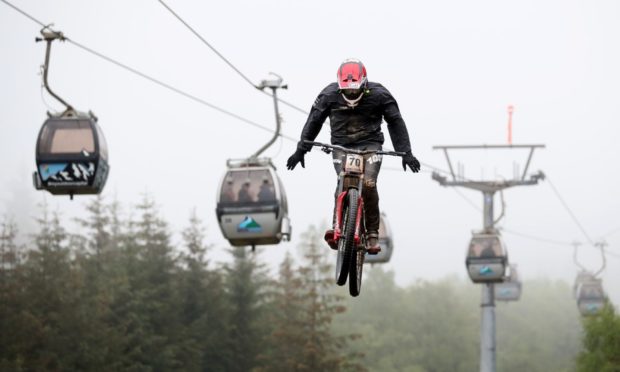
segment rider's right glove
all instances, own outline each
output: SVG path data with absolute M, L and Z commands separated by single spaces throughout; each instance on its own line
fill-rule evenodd
M 312 145 L 304 143 L 305 142 L 300 141 L 297 146 L 297 149 L 293 155 L 291 155 L 287 161 L 287 169 L 292 170 L 295 168 L 299 162 L 304 169 L 305 167 L 304 156 L 306 152 L 310 151 L 312 149 Z
M 407 152 L 402 158 L 402 165 L 404 170 L 406 171 L 406 166 L 410 166 L 408 167 L 415 173 L 419 172 L 420 168 L 420 163 L 415 156 L 413 156 L 411 152 Z
M 306 151 L 301 150 L 297 150 L 288 158 L 287 163 L 287 169 L 292 170 L 296 167 L 297 163 L 301 163 L 301 166 L 305 168 L 304 158 L 305 152 Z

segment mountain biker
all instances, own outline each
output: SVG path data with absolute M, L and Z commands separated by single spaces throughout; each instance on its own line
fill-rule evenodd
M 408 132 L 396 101 L 389 91 L 379 83 L 368 81 L 365 66 L 358 59 L 346 59 L 340 66 L 337 73 L 337 82 L 331 83 L 321 91 L 314 102 L 310 113 L 302 131 L 295 153 L 291 155 L 287 161 L 287 168 L 292 171 L 299 162 L 305 168 L 304 157 L 305 153 L 311 150 L 313 146 L 303 143 L 304 140 L 313 141 L 319 133 L 325 120 L 330 117 L 331 143 L 348 148 L 363 150 L 380 150 L 384 141 L 384 136 L 381 130 L 382 119 L 385 119 L 391 139 L 396 151 L 407 153 L 402 159 L 402 165 L 405 172 L 407 166 L 416 174 L 420 169 L 420 163 L 412 154 Z M 363 197 L 366 217 L 365 224 L 367 232 L 367 250 L 369 254 L 375 254 L 381 251 L 378 242 L 378 232 L 380 220 L 379 199 L 376 184 L 382 158 L 380 155 L 370 154 L 365 156 Z M 340 151 L 334 151 L 333 160 L 336 173 L 340 173 L 344 154 Z M 325 234 L 325 239 L 332 249 L 337 249 L 333 236 L 333 230 L 328 230 Z

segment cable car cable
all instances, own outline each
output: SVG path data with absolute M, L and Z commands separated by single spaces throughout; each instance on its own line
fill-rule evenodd
M 200 40 L 208 47 L 230 67 L 238 74 L 248 83 L 252 86 L 260 91 L 264 94 L 273 97 L 273 95 L 267 92 L 262 90 L 259 86 L 255 84 L 244 74 L 226 58 L 216 49 L 208 42 L 193 28 L 181 17 L 169 6 L 162 0 L 157 0 L 163 6 L 176 18 L 185 26 Z M 277 100 L 282 103 L 298 111 L 307 115 L 310 113 L 278 97 Z
M 480 212 L 482 212 L 482 208 L 481 208 L 471 200 L 462 193 L 462 191 L 455 187 L 450 188 L 452 189 L 469 204 L 475 209 Z
M 0 0 L 1 1 L 20 13 L 26 17 L 37 23 L 42 27 L 46 27 L 46 25 L 20 9 L 9 2 L 5 0 Z
M 555 245 L 562 246 L 569 246 L 575 243 L 571 242 L 568 242 L 548 239 L 535 236 L 522 233 L 503 227 L 501 229 L 507 233 L 515 235 L 537 241 Z
M 191 26 L 167 4 L 162 0 L 157 1 L 163 6 L 186 27 L 200 40 L 228 65 L 248 83 L 253 87 L 257 89 L 264 94 L 273 97 L 273 95 L 261 89 L 258 85 L 254 84 L 251 80 L 226 58 Z M 282 103 L 308 116 L 309 112 L 294 105 L 278 97 L 277 100 Z M 422 165 L 441 172 L 449 174 L 449 172 L 440 169 L 421 162 Z M 287 138 L 296 142 L 298 141 L 291 138 Z
M 201 104 L 246 123 L 269 132 L 273 132 L 273 129 L 267 127 L 222 108 L 208 102 L 196 96 L 181 90 L 173 86 L 146 74 L 140 71 L 114 59 L 92 49 L 80 43 L 65 36 L 66 41 L 89 53 L 90 53 L 104 60 L 167 89 Z M 47 25 L 28 14 L 7 1 L 8 0 L 0 0 L 31 20 L 45 28 Z M 295 142 L 297 141 L 293 138 L 284 134 L 279 135 L 283 137 Z M 58 32 L 52 30 L 48 27 L 53 32 Z
M 184 25 L 200 40 L 208 47 L 229 66 L 247 82 L 251 85 L 256 88 L 256 85 L 244 74 L 236 67 L 216 49 L 208 42 L 193 28 L 184 20 L 162 0 L 158 0 L 160 4 L 166 8 L 172 15 Z
M 168 5 L 162 0 L 158 0 L 159 3 L 167 9 L 170 13 L 196 36 L 200 40 L 208 47 L 230 67 L 248 83 L 253 87 L 257 89 L 264 94 L 273 97 L 273 95 L 261 89 L 258 85 L 254 84 L 251 80 L 226 58 L 202 36 Z M 277 100 L 282 103 L 308 116 L 309 112 L 278 97 Z M 448 174 L 449 172 L 421 162 L 421 164 L 432 169 Z M 287 138 L 296 142 L 298 140 Z
M 267 127 L 229 111 L 208 102 L 196 96 L 186 92 L 160 80 L 146 74 L 140 71 L 114 59 L 92 49 L 76 41 L 65 36 L 66 41 L 89 53 L 90 53 L 104 60 L 167 89 L 201 104 L 246 123 L 269 132 L 274 132 L 273 129 Z M 42 27 L 48 26 L 6 0 L 0 0 L 1 1 Z M 424 166 L 442 173 L 450 174 L 450 172 L 423 162 L 419 162 Z M 299 141 L 290 136 L 280 133 L 279 136 L 295 143 Z M 307 112 L 278 98 L 278 101 L 288 105 L 307 114 Z M 396 170 L 400 171 L 400 169 L 386 167 L 387 170 Z M 51 32 L 56 32 L 49 28 Z M 265 93 L 271 96 L 271 94 Z
M 575 244 L 574 242 L 562 241 L 548 239 L 527 234 L 522 233 L 503 227 L 502 226 L 501 230 L 510 234 L 537 241 L 550 244 L 567 247 L 572 246 Z M 620 258 L 620 254 L 616 253 L 616 252 L 605 249 L 605 253 L 606 253 L 613 257 Z
M 547 239 L 526 234 L 522 233 L 503 227 L 501 227 L 501 230 L 514 235 L 521 236 L 521 237 L 541 242 L 565 247 L 574 245 L 574 242 L 570 242 Z M 471 206 L 478 211 L 482 210 L 472 201 L 468 198 L 457 188 L 453 188 L 457 193 L 461 197 Z M 616 258 L 620 258 L 620 254 L 606 249 L 603 249 L 605 253 L 609 254 L 611 256 Z M 620 228 L 617 228 L 603 235 L 601 238 L 602 239 L 616 232 L 620 231 Z M 595 242 L 594 246 L 598 245 Z
M 222 108 L 208 102 L 198 97 L 188 93 L 150 76 L 100 53 L 89 48 L 70 39 L 67 39 L 67 41 L 86 51 L 135 74 L 154 83 L 192 100 L 227 115 L 246 123 L 269 132 L 273 132 L 273 129 L 267 127 Z M 294 141 L 294 139 L 284 134 L 279 134 L 285 138 L 289 138 Z
M 611 235 L 616 234 L 614 233 L 620 232 L 620 227 L 617 228 L 609 231 L 601 236 L 601 239 L 604 239 Z
M 594 241 L 592 240 L 590 236 L 585 230 L 575 215 L 569 207 L 556 188 L 553 183 L 547 175 L 546 179 L 554 192 L 564 207 L 570 215 L 576 224 L 587 239 L 590 244 L 595 245 Z
M 74 40 L 65 37 L 67 41 L 81 49 L 122 68 L 130 72 L 165 88 L 201 104 L 246 123 L 269 132 L 274 132 L 269 128 L 224 109 L 210 103 L 200 98 L 176 88 L 171 85 L 150 76 L 94 50 Z M 554 192 L 565 208 L 591 244 L 595 245 L 590 237 L 572 211 L 568 206 L 547 175 L 547 179 Z M 163 5 L 182 22 L 216 53 L 246 80 L 255 87 L 256 87 L 252 82 L 210 45 L 162 1 L 158 0 Z M 6 0 L 0 0 L 13 9 L 42 27 L 50 29 L 50 31 L 55 32 L 45 24 Z M 506 232 L 547 243 L 563 245 L 571 245 L 569 243 L 540 238 L 520 233 L 503 228 Z M 456 189 L 454 189 L 466 202 L 479 211 L 479 209 L 475 204 Z M 306 114 L 308 113 L 298 107 L 278 98 L 278 101 Z M 425 163 L 420 164 L 440 172 L 449 174 L 449 172 Z M 607 253 L 616 258 L 620 258 L 620 254 L 601 248 L 603 252 Z M 281 137 L 296 143 L 296 139 L 281 133 Z M 620 227 L 602 235 L 605 237 L 620 231 Z M 395 168 L 386 167 L 387 170 L 400 170 Z M 268 92 L 263 93 L 271 96 Z

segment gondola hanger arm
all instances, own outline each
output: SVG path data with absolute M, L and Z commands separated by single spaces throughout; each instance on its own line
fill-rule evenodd
M 262 80 L 260 84 L 256 85 L 257 89 L 263 90 L 266 88 L 270 88 L 272 91 L 272 95 L 274 103 L 275 116 L 276 120 L 276 130 L 272 138 L 255 153 L 249 157 L 251 159 L 255 159 L 275 142 L 280 134 L 281 122 L 278 105 L 277 89 L 287 89 L 287 85 L 282 85 L 282 77 L 272 72 L 269 74 L 275 76 L 275 79 L 268 79 Z
M 73 107 L 50 89 L 48 82 L 49 61 L 51 52 L 51 45 L 54 40 L 64 41 L 68 39 L 61 33 L 63 32 L 51 30 L 52 23 L 42 28 L 40 32 L 42 36 L 35 38 L 35 42 L 46 41 L 47 44 L 46 49 L 46 53 L 45 60 L 43 68 L 43 82 L 45 87 L 49 94 L 65 106 L 66 108 L 65 112 L 70 111 L 74 111 Z

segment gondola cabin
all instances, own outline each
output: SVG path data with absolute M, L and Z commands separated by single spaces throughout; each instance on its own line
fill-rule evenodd
M 379 234 L 379 243 L 381 250 L 378 254 L 374 255 L 370 255 L 366 254 L 365 261 L 363 262 L 372 264 L 377 263 L 385 263 L 389 262 L 393 252 L 393 237 L 391 229 L 386 216 L 384 213 L 381 213 L 380 219 Z
M 37 169 L 33 175 L 34 186 L 38 190 L 46 190 L 55 195 L 67 195 L 71 196 L 79 194 L 99 194 L 105 185 L 109 171 L 108 150 L 105 138 L 97 123 L 97 119 L 92 113 L 86 114 L 68 110 L 60 116 L 51 115 L 44 123 L 39 133 L 36 148 L 36 161 Z
M 604 307 L 606 300 L 606 296 L 603 288 L 601 279 L 597 279 L 592 275 L 587 273 L 580 277 L 578 276 L 575 286 L 575 294 L 579 311 L 584 316 L 597 314 Z
M 587 271 L 583 270 L 579 271 L 573 285 L 573 296 L 576 300 L 578 297 L 578 290 L 581 284 L 586 282 L 595 280 L 595 278 L 593 274 Z
M 504 282 L 496 284 L 494 288 L 495 295 L 495 299 L 499 301 L 518 301 L 520 298 L 522 290 L 522 283 L 515 265 L 509 265 L 509 274 Z
M 501 240 L 499 234 L 485 233 L 474 233 L 467 251 L 466 266 L 471 280 L 475 283 L 499 283 L 503 281 L 508 261 L 507 253 L 504 245 Z
M 289 240 L 291 228 L 288 213 L 288 208 L 285 191 L 270 159 L 253 159 L 240 161 L 228 161 L 228 169 L 222 179 L 217 197 L 216 213 L 219 225 L 223 235 L 233 246 L 248 246 L 277 244 L 282 240 Z

